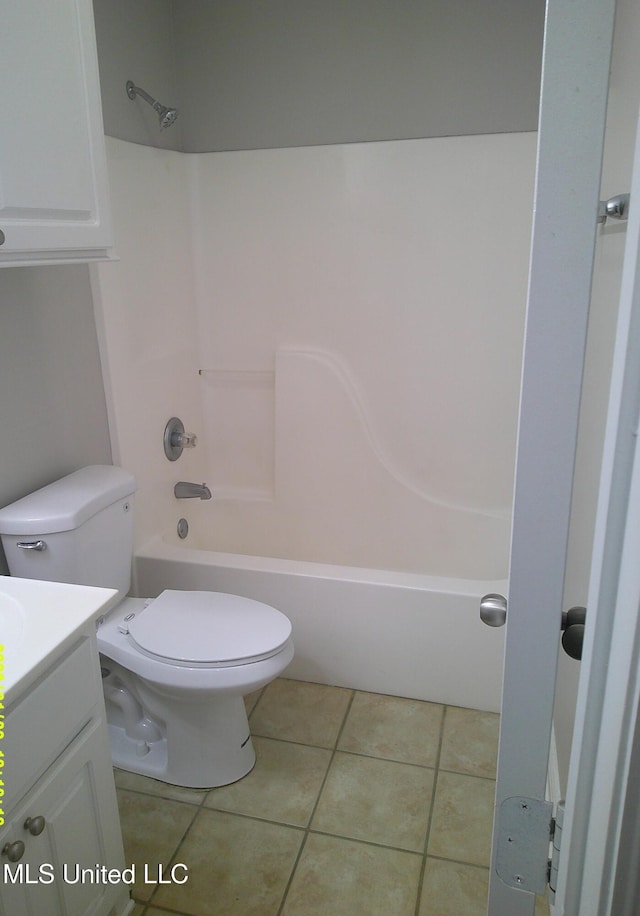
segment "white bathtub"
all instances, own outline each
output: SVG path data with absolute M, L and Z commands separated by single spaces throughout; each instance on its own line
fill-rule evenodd
M 154 597 L 166 588 L 211 590 L 238 594 L 260 600 L 283 611 L 292 621 L 296 656 L 284 675 L 292 678 L 499 712 L 505 631 L 488 627 L 479 620 L 479 600 L 486 592 L 506 593 L 506 582 L 446 578 L 229 554 L 171 545 L 157 538 L 136 554 L 134 569 L 135 590 L 139 596 Z

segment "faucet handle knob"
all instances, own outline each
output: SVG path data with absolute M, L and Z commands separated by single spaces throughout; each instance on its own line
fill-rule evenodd
M 178 417 L 172 417 L 165 426 L 163 441 L 165 454 L 169 461 L 176 461 L 180 456 L 184 448 L 194 448 L 197 444 L 197 438 L 195 434 L 186 432 L 184 425 Z
M 171 445 L 175 448 L 194 448 L 197 444 L 197 436 L 193 433 L 183 433 L 175 432 L 171 437 Z

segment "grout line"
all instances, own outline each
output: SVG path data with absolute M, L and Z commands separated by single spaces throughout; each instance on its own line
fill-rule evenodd
M 170 869 L 173 864 L 177 861 L 177 857 L 186 837 L 190 831 L 199 813 L 198 808 L 195 808 L 194 812 L 190 821 L 176 845 L 175 850 L 172 856 L 169 857 L 169 862 L 162 866 Z M 160 884 L 156 884 L 149 898 L 146 902 L 147 906 L 156 905 L 152 903 L 160 887 Z
M 307 832 L 312 835 L 323 836 L 346 841 L 380 849 L 403 853 L 415 856 L 423 856 L 422 850 L 386 844 L 378 841 L 340 834 L 332 833 L 317 829 L 309 829 Z
M 477 868 L 484 871 L 489 871 L 490 867 L 489 865 L 482 865 L 462 860 L 449 858 L 441 855 L 436 855 L 430 854 L 428 858 L 443 862 L 447 862 L 456 864 L 471 868 Z
M 362 751 L 355 751 L 338 747 L 337 744 L 342 733 L 342 728 L 336 744 L 333 748 L 326 745 L 309 744 L 305 742 L 256 733 L 252 733 L 252 738 L 256 738 L 304 747 L 332 752 L 336 752 L 352 756 L 378 760 L 391 763 L 424 769 L 432 770 L 436 769 L 435 763 L 425 764 L 416 762 L 392 757 L 380 756 L 379 754 L 369 753 Z M 449 772 L 459 772 L 459 775 L 474 775 L 456 771 Z
M 247 717 L 249 721 L 250 720 L 263 697 L 268 685 L 263 686 L 258 692 L 258 696 L 253 704 L 252 709 L 247 713 Z
M 277 916 L 281 916 L 292 883 L 309 836 L 311 833 L 311 825 L 317 809 L 333 763 L 337 750 L 338 745 L 355 698 L 356 691 L 351 689 L 351 696 L 343 717 L 343 719 L 334 743 L 328 765 L 305 829 L 305 834 L 285 888 L 279 908 L 277 912 Z
M 435 763 L 435 772 L 433 784 L 429 814 L 427 820 L 427 824 L 424 845 L 422 854 L 423 858 L 418 883 L 415 911 L 415 916 L 419 916 L 420 907 L 426 868 L 427 854 L 434 814 L 436 794 L 441 756 L 444 737 L 444 732 L 447 713 L 447 706 L 443 704 L 443 711 L 440 729 L 439 739 Z
M 299 746 L 331 751 L 334 749 L 332 746 L 312 744 L 287 738 L 282 738 L 260 733 L 261 732 L 252 732 L 251 735 L 252 739 L 257 738 L 289 744 L 293 744 Z

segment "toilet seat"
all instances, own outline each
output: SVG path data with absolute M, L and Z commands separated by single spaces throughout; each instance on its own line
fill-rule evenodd
M 264 603 L 235 595 L 205 591 L 183 591 L 167 590 L 141 610 L 127 616 L 119 627 L 143 654 L 174 665 L 216 668 L 249 664 L 270 658 L 280 652 L 291 637 L 291 623 L 285 615 Z

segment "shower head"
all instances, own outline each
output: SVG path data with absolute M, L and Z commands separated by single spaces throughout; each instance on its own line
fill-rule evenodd
M 144 90 L 136 86 L 130 79 L 126 84 L 126 91 L 129 99 L 134 100 L 138 94 L 157 112 L 159 119 L 159 125 L 161 130 L 166 128 L 172 125 L 178 116 L 177 109 L 164 106 L 154 99 Z

